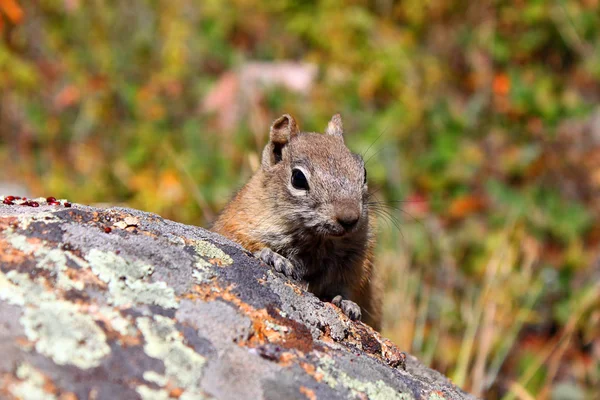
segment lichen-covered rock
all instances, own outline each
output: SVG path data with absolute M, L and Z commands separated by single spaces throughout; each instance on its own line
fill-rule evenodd
M 55 201 L 48 204 L 40 198 L 38 206 L 0 204 L 0 398 L 41 399 L 281 399 L 454 399 L 470 397 L 437 372 L 427 369 L 363 323 L 350 321 L 333 305 L 322 302 L 282 276 L 269 269 L 237 245 L 206 230 L 165 220 L 156 215 L 123 208 L 100 209 Z

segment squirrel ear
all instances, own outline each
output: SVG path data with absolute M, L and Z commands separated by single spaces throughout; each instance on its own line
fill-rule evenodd
M 262 163 L 264 167 L 268 167 L 277 163 L 282 160 L 282 148 L 290 141 L 292 137 L 296 136 L 299 132 L 298 126 L 294 118 L 290 114 L 285 114 L 274 121 L 270 129 L 270 142 L 266 147 L 263 153 L 263 158 Z
M 298 133 L 298 129 L 297 124 L 295 120 L 290 114 L 285 114 L 280 117 L 274 121 L 270 129 L 270 138 L 271 142 L 278 143 L 284 145 L 294 136 Z
M 343 126 L 341 116 L 339 113 L 336 113 L 330 120 L 326 129 L 326 134 L 336 136 L 342 139 L 343 139 Z

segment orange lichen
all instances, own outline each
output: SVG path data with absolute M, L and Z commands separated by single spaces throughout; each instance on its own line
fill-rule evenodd
M 301 362 L 300 365 L 307 374 L 315 379 L 316 382 L 321 382 L 323 378 L 323 374 L 319 372 L 316 371 L 316 367 L 312 364 L 307 363 L 305 362 Z
M 298 295 L 303 295 L 303 293 L 301 289 L 296 285 L 289 282 L 285 282 L 284 284 L 289 287 L 293 289 L 294 292 Z
M 138 346 L 142 344 L 142 340 L 139 334 L 133 335 L 127 335 L 120 332 L 113 328 L 113 323 L 110 318 L 106 316 L 101 313 L 94 313 L 93 316 L 96 322 L 102 322 L 103 330 L 108 340 L 118 342 L 121 346 L 126 347 Z
M 208 259 L 208 262 L 212 264 L 212 265 L 216 265 L 220 267 L 223 267 L 228 265 L 229 264 L 225 264 L 222 259 L 218 258 L 210 258 L 212 259 Z
M 95 274 L 91 270 L 86 268 L 78 269 L 69 268 L 63 273 L 69 278 L 74 281 L 81 282 L 85 285 L 92 285 L 97 287 L 101 289 L 107 289 L 107 283 L 103 281 Z
M 3 264 L 22 264 L 27 258 L 24 252 L 20 251 L 16 249 L 5 239 L 0 239 L 0 262 Z
M 316 400 L 317 398 L 315 393 L 314 390 L 308 388 L 304 386 L 300 386 L 299 391 L 306 396 L 308 400 Z
M 59 400 L 78 400 L 77 396 L 74 393 L 70 392 L 65 392 L 67 393 L 63 393 L 59 396 Z
M 250 345 L 250 347 L 266 343 L 282 342 L 283 338 L 281 333 L 277 331 L 268 328 L 267 323 L 275 324 L 275 320 L 269 316 L 268 312 L 264 309 L 258 310 L 243 301 L 232 292 L 233 286 L 229 286 L 225 288 L 216 287 L 214 283 L 210 285 L 195 285 L 192 293 L 199 295 L 205 301 L 212 301 L 221 299 L 233 304 L 247 316 L 251 319 L 253 326 L 254 334 L 245 342 L 240 340 L 239 345 Z M 185 298 L 192 298 L 189 293 Z
M 32 347 L 36 344 L 23 336 L 20 336 L 15 339 L 15 343 L 20 347 L 26 349 L 34 348 Z
M 278 359 L 285 364 L 289 364 L 291 360 L 313 350 L 315 346 L 309 328 L 291 319 L 282 317 L 275 307 L 267 309 L 256 309 L 243 301 L 232 292 L 232 286 L 225 288 L 216 287 L 214 283 L 210 285 L 196 285 L 193 291 L 205 301 L 213 301 L 219 299 L 232 303 L 252 321 L 253 334 L 246 340 L 238 341 L 238 345 L 246 347 L 257 347 L 269 343 L 278 345 L 285 349 L 293 350 L 293 353 L 285 352 Z M 272 327 L 280 327 L 283 329 L 276 329 Z M 191 298 L 187 294 L 185 298 Z
M 54 382 L 49 379 L 48 377 L 44 376 L 44 383 L 42 387 L 42 388 L 45 392 L 50 394 L 55 395 L 58 393 L 58 389 L 54 383 Z
M 284 352 L 280 355 L 279 359 L 279 363 L 283 366 L 289 366 L 298 358 L 297 355 L 291 352 Z
M 180 398 L 184 391 L 183 389 L 179 387 L 176 387 L 169 390 L 169 397 L 174 398 Z

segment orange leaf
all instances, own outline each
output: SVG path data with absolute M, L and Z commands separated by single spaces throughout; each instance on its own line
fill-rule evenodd
M 80 90 L 76 86 L 72 85 L 68 85 L 59 92 L 55 98 L 55 105 L 60 109 L 68 107 L 77 103 L 80 99 L 81 95 Z
M 493 92 L 497 95 L 499 95 L 504 96 L 508 94 L 510 90 L 510 83 L 511 85 L 510 78 L 505 74 L 499 74 L 494 77 L 493 82 Z
M 173 171 L 166 171 L 161 174 L 158 180 L 157 191 L 160 195 L 161 199 L 166 203 L 178 203 L 184 200 L 185 196 L 185 191 L 183 187 L 179 177 L 177 173 Z
M 451 218 L 458 219 L 463 218 L 472 213 L 480 211 L 485 208 L 486 204 L 485 198 L 479 196 L 473 195 L 466 195 L 453 200 L 449 208 L 448 213 Z
M 11 21 L 16 24 L 22 21 L 24 13 L 23 11 L 16 1 L 17 0 L 0 0 L 0 8 L 8 18 Z
M 104 90 L 108 85 L 108 80 L 105 76 L 101 75 L 94 75 L 88 79 L 87 85 L 89 89 L 89 90 L 94 92 Z

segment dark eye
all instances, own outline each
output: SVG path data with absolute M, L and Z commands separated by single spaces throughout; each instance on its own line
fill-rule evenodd
M 365 167 L 363 167 L 364 169 L 364 179 L 363 184 L 366 185 L 367 183 L 367 171 Z
M 295 167 L 292 171 L 291 183 L 294 188 L 296 189 L 303 190 L 307 190 L 309 189 L 308 182 L 304 174 L 300 169 L 296 168 Z

